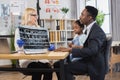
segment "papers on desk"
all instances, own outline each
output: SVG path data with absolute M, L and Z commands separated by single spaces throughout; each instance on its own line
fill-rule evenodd
M 62 56 L 67 55 L 62 53 L 68 53 L 66 52 L 49 52 L 48 56 Z
M 52 56 L 53 60 L 51 58 L 50 63 L 52 66 L 55 62 L 59 61 L 59 59 L 64 59 L 68 56 L 68 52 L 57 52 L 51 51 L 53 52 L 49 52 L 48 56 Z M 55 58 L 56 58 L 58 59 L 54 59 Z

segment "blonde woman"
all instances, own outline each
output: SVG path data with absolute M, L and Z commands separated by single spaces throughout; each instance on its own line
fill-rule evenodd
M 23 13 L 22 20 L 21 24 L 24 25 L 32 26 L 39 27 L 37 22 L 37 18 L 38 18 L 36 10 L 33 8 L 29 8 L 25 9 L 25 12 Z
M 38 16 L 37 15 L 37 11 L 33 8 L 29 8 L 25 9 L 25 12 L 23 14 L 21 24 L 23 26 L 24 26 L 39 27 L 37 21 Z M 19 60 L 19 63 L 20 67 L 25 68 L 51 68 L 50 64 L 49 66 L 49 61 L 47 60 L 29 60 L 23 59 L 25 60 Z M 43 75 L 43 80 L 52 80 L 52 72 L 28 72 L 23 74 L 28 74 L 32 75 L 32 80 L 41 80 L 41 76 Z M 20 49 L 19 48 L 17 44 L 17 40 L 20 39 L 19 34 L 19 29 L 17 28 L 15 32 L 15 44 L 14 42 L 16 50 Z

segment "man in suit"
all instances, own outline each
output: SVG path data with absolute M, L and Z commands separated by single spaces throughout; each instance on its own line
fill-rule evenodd
M 84 47 L 80 49 L 81 48 L 67 48 L 60 50 L 63 51 L 68 51 L 73 54 L 72 55 L 73 58 L 80 57 L 83 59 L 76 61 L 66 64 L 65 65 L 65 80 L 73 80 L 73 75 L 77 75 L 82 74 L 82 75 L 86 74 L 90 76 L 90 80 L 104 80 L 105 76 L 105 65 L 104 54 L 104 50 L 106 43 L 106 36 L 104 32 L 96 22 L 95 20 L 98 13 L 98 10 L 95 8 L 91 6 L 86 6 L 84 10 L 82 12 L 80 18 L 81 23 L 82 23 L 87 26 L 86 27 L 87 33 L 86 32 L 87 38 L 84 44 Z M 59 67 L 57 62 L 56 64 L 55 62 L 54 67 Z M 59 75 L 57 74 L 58 75 L 58 79 L 59 79 Z

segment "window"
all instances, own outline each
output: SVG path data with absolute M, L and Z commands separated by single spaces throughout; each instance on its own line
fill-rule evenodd
M 90 5 L 95 7 L 100 11 L 102 11 L 105 15 L 104 21 L 101 27 L 105 32 L 107 35 L 107 33 L 111 33 L 110 31 L 111 25 L 110 27 L 111 21 L 110 23 L 111 19 L 110 21 L 110 14 L 111 16 L 110 11 L 110 5 L 109 1 L 111 0 L 85 0 L 85 5 Z

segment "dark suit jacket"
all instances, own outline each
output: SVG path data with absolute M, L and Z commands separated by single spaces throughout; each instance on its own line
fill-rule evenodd
M 77 49 L 73 48 L 71 54 L 72 52 L 73 57 L 80 57 L 84 58 L 82 59 L 85 63 L 86 64 L 88 65 L 88 75 L 97 75 L 104 74 L 105 70 L 104 54 L 104 47 L 106 44 L 105 45 L 106 37 L 106 36 L 103 30 L 95 23 L 94 23 L 91 29 L 87 39 L 84 44 L 84 47 L 81 49 Z

